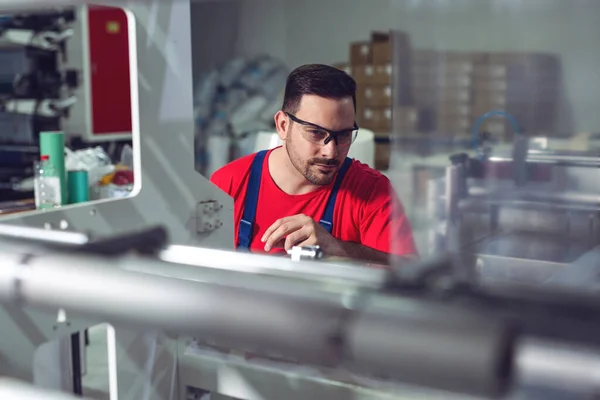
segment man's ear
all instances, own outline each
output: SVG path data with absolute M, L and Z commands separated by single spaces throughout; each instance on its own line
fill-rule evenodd
M 275 114 L 274 119 L 275 125 L 278 135 L 282 141 L 286 140 L 290 126 L 290 122 L 288 116 L 284 112 L 280 110 Z

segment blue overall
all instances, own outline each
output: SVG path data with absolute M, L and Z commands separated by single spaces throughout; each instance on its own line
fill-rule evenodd
M 250 173 L 245 201 L 243 215 L 240 224 L 238 234 L 238 242 L 239 240 L 238 250 L 243 251 L 249 251 L 253 236 L 254 225 L 259 194 L 263 165 L 267 150 L 264 150 L 257 153 L 252 163 Z M 352 158 L 346 158 L 338 173 L 323 215 L 319 223 L 331 234 L 333 230 L 333 222 L 334 208 L 338 192 L 345 175 L 352 162 Z

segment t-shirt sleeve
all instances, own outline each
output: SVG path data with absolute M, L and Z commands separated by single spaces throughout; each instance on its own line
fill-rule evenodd
M 221 169 L 214 172 L 210 178 L 210 182 L 217 186 L 222 190 L 230 195 L 232 194 L 232 179 L 231 175 L 226 173 L 223 169 Z
M 380 251 L 397 255 L 417 255 L 417 250 L 414 241 L 410 224 L 400 200 L 393 189 L 387 177 L 381 176 L 377 180 L 370 195 L 366 200 L 363 210 L 360 226 L 362 244 Z

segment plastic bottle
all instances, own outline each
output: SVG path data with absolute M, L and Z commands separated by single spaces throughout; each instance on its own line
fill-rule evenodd
M 35 163 L 34 169 L 35 173 L 34 182 L 35 204 L 37 209 L 44 209 L 60 207 L 62 202 L 61 195 L 61 190 L 59 174 L 57 170 L 52 164 L 48 155 L 42 155 L 39 161 Z

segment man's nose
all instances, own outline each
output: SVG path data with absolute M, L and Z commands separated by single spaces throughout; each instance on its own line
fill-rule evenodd
M 323 145 L 321 151 L 322 151 L 322 155 L 324 158 L 333 159 L 337 157 L 338 153 L 338 147 L 334 138 L 331 138 L 331 139 L 328 143 Z

